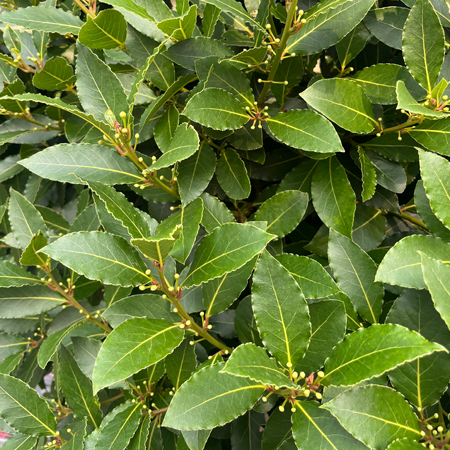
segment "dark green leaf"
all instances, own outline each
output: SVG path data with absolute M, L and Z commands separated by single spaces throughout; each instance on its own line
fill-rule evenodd
M 330 229 L 329 251 L 330 265 L 336 278 L 337 283 L 343 292 L 347 294 L 355 308 L 356 311 L 370 323 L 377 323 L 381 313 L 382 303 L 384 293 L 382 284 L 375 282 L 375 276 L 377 272 L 377 267 L 373 260 L 356 244 L 346 237 Z
M 421 439 L 418 419 L 402 396 L 392 389 L 381 386 L 369 385 L 348 390 L 324 405 L 323 408 L 328 409 L 351 434 L 371 448 L 378 450 L 384 449 L 386 445 L 395 439 L 406 437 L 413 439 Z M 367 401 L 368 397 L 372 401 Z
M 98 403 L 92 393 L 92 385 L 89 379 L 83 373 L 78 366 L 72 354 L 62 345 L 61 352 L 60 371 L 62 389 L 68 405 L 72 409 L 74 416 L 81 419 L 88 418 L 88 423 L 96 428 L 100 425 L 102 418 L 102 414 Z
M 428 257 L 433 259 L 446 261 L 450 260 L 450 246 L 437 237 L 429 236 L 413 235 L 415 236 L 408 236 L 398 242 L 388 251 L 380 265 L 376 276 L 376 280 L 391 284 L 418 289 L 426 289 L 426 285 L 423 278 L 421 266 L 421 253 Z
M 286 113 L 281 113 L 271 118 L 266 119 L 270 130 L 277 139 L 290 146 L 299 149 L 321 153 L 340 152 L 344 151 L 339 138 L 332 124 L 322 116 L 313 111 L 307 110 L 293 110 Z
M 258 384 L 246 378 L 238 377 L 221 372 L 224 367 L 224 363 L 218 363 L 205 368 L 195 374 L 178 390 L 173 398 L 163 423 L 164 426 L 185 430 L 198 429 L 209 429 L 226 424 L 246 411 L 252 408 L 255 403 L 263 393 L 265 389 L 264 385 Z
M 307 450 L 311 449 L 322 450 L 362 450 L 368 448 L 363 444 L 357 440 L 346 430 L 342 426 L 336 418 L 332 416 L 330 412 L 320 408 L 318 403 L 314 402 L 296 401 L 295 406 L 296 411 L 292 417 L 292 432 L 299 450 Z
M 106 184 L 119 184 L 134 183 L 144 180 L 137 167 L 133 163 L 117 153 L 117 152 L 100 145 L 74 144 L 60 144 L 38 153 L 22 161 L 21 164 L 31 171 L 46 178 L 62 182 L 69 182 L 75 184 L 81 184 L 80 178 L 90 181 L 97 181 Z
M 430 94 L 437 80 L 444 57 L 445 42 L 443 30 L 438 17 L 431 3 L 427 0 L 418 0 L 411 10 L 404 26 L 402 44 L 403 55 L 406 65 L 414 78 L 421 84 Z M 427 23 L 426 27 L 422 24 Z
M 56 57 L 47 61 L 43 69 L 33 77 L 33 83 L 38 89 L 51 91 L 58 90 L 64 90 L 71 86 L 74 83 L 75 79 L 72 68 L 64 58 L 60 57 Z
M 94 18 L 87 16 L 87 21 L 80 30 L 79 35 L 79 42 L 85 46 L 94 49 L 113 49 L 124 45 L 127 33 L 127 24 L 125 19 L 120 12 L 111 9 L 109 10 L 103 10 Z
M 368 328 L 362 328 L 348 336 L 334 348 L 333 352 L 325 364 L 325 376 L 321 381 L 322 385 L 349 386 L 382 374 L 406 362 L 434 352 L 447 351 L 439 344 L 429 342 L 420 335 L 401 326 L 392 324 L 388 325 L 374 325 Z
M 34 436 L 54 436 L 56 431 L 56 421 L 45 400 L 33 389 L 28 386 L 22 381 L 9 376 L 9 375 L 0 374 L 0 414 L 7 424 L 23 434 Z
M 197 152 L 185 160 L 180 162 L 178 165 L 178 187 L 182 203 L 184 207 L 197 198 L 206 188 L 211 180 L 215 170 L 216 162 L 216 157 L 214 152 L 210 146 L 202 142 Z
M 317 213 L 323 222 L 330 228 L 334 229 L 344 235 L 350 237 L 352 232 L 355 209 L 356 207 L 355 202 L 356 198 L 348 180 L 344 169 L 335 157 L 319 162 L 313 176 L 311 192 L 312 200 Z
M 241 224 L 225 224 L 218 227 L 209 235 L 205 237 L 197 249 L 188 275 L 183 283 L 184 288 L 188 288 L 221 276 L 228 272 L 231 272 L 241 267 L 258 253 L 262 251 L 268 242 L 273 239 L 273 236 L 250 224 L 245 225 Z
M 5 318 L 19 318 L 38 314 L 52 309 L 64 303 L 64 298 L 58 293 L 49 289 L 47 286 L 40 285 L 36 286 L 29 286 L 5 288 L 0 288 L 0 317 Z
M 54 259 L 91 279 L 97 279 L 107 284 L 119 284 L 123 286 L 134 286 L 147 283 L 152 279 L 146 273 L 146 267 L 136 251 L 122 238 L 107 233 L 97 232 L 79 232 L 64 236 L 46 247 L 44 251 Z
M 306 301 L 299 287 L 287 270 L 268 253 L 264 252 L 257 264 L 253 279 L 252 294 L 252 304 L 261 339 L 272 355 L 276 357 L 283 366 L 292 367 L 303 357 L 308 345 L 311 333 L 311 326 Z
M 63 35 L 69 33 L 78 34 L 79 30 L 83 23 L 79 18 L 68 11 L 52 7 L 48 7 L 43 3 L 38 6 L 27 8 L 20 8 L 15 11 L 10 12 L 6 11 L 2 16 L 2 22 L 41 31 L 58 33 Z
M 279 389 L 284 386 L 296 389 L 296 385 L 289 379 L 287 370 L 280 367 L 276 361 L 268 356 L 266 350 L 251 343 L 239 345 L 233 352 L 222 371 L 236 376 L 248 378 L 256 382 Z
M 194 345 L 191 345 L 192 341 L 188 338 L 183 341 L 174 351 L 165 358 L 165 365 L 167 376 L 172 383 L 175 391 L 178 390 L 183 383 L 188 380 L 196 368 L 197 362 Z
M 251 187 L 246 168 L 243 162 L 235 150 L 229 148 L 222 151 L 221 156 L 217 162 L 216 175 L 219 183 L 229 197 L 239 200 L 242 199 L 247 198 L 250 194 Z
M 102 60 L 87 47 L 77 43 L 78 56 L 76 66 L 77 86 L 78 96 L 83 107 L 86 112 L 93 115 L 97 120 L 106 122 L 105 115 L 109 110 L 118 122 L 120 119 L 120 112 L 128 112 L 128 106 L 127 97 L 118 78 Z M 94 74 L 102 73 L 100 79 Z
M 124 322 L 109 334 L 98 355 L 93 374 L 94 392 L 126 378 L 142 369 L 147 367 L 157 362 L 173 351 L 182 341 L 184 333 L 178 326 L 158 319 L 135 318 Z
M 333 78 L 335 79 L 320 80 L 301 93 L 301 96 L 309 105 L 323 114 L 338 125 L 345 129 L 355 133 L 366 134 L 371 132 L 378 124 L 373 115 L 372 105 L 369 99 L 361 87 L 354 81 L 343 79 Z

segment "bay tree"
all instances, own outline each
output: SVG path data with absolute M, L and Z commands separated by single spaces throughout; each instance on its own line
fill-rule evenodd
M 0 430 L 12 435 L 1 450 L 381 450 L 450 449 L 449 400 L 450 364 L 450 10 L 446 0 L 44 0 L 8 0 L 1 5 L 0 110 Z

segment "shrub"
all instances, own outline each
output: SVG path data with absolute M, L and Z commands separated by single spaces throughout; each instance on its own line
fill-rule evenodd
M 445 0 L 407 0 L 376 5 L 373 0 L 272 1 L 178 0 L 169 6 L 161 0 L 48 1 L 44 3 L 4 2 L 0 19 L 4 25 L 1 67 L 0 182 L 0 214 L 2 237 L 0 264 L 0 429 L 14 434 L 4 449 L 61 448 L 75 450 L 226 450 L 332 450 L 450 448 L 448 426 L 450 363 L 450 129 L 449 102 L 450 58 L 445 56 L 450 16 Z M 41 397 L 34 389 L 52 371 L 52 386 Z

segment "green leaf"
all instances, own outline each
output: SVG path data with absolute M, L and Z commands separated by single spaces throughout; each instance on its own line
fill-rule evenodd
M 307 450 L 311 449 L 320 450 L 363 450 L 368 448 L 363 444 L 357 440 L 346 430 L 342 426 L 339 422 L 329 411 L 320 408 L 319 404 L 313 401 L 295 401 L 295 407 L 296 411 L 292 417 L 292 432 L 299 450 Z
M 344 151 L 338 135 L 331 123 L 322 116 L 313 111 L 307 110 L 292 110 L 286 113 L 281 113 L 266 119 L 268 125 L 270 130 L 277 139 L 290 146 L 299 149 L 321 153 L 340 152 Z
M 367 150 L 366 154 L 369 158 L 375 170 L 377 182 L 380 185 L 393 192 L 401 193 L 405 190 L 407 179 L 404 168 L 398 163 L 387 160 L 371 150 Z
M 146 266 L 135 250 L 123 238 L 106 233 L 98 232 L 80 232 L 66 235 L 46 247 L 43 251 L 54 259 L 59 261 L 66 266 L 90 279 L 97 279 L 106 284 L 119 284 L 123 286 L 135 286 L 149 282 L 151 278 L 145 274 Z
M 406 87 L 403 81 L 399 80 L 397 83 L 396 94 L 397 92 L 397 109 L 401 110 L 405 110 L 418 115 L 422 115 L 426 117 L 436 118 L 441 119 L 446 117 L 448 115 L 442 111 L 438 111 L 429 108 L 417 102 Z
M 355 204 L 356 198 L 347 178 L 345 170 L 334 156 L 330 158 L 319 162 L 313 176 L 312 182 L 311 193 L 312 201 L 317 213 L 321 219 L 328 227 L 333 229 L 348 237 L 351 236 L 356 205 Z
M 381 312 L 384 292 L 382 283 L 375 282 L 375 277 L 377 273 L 377 267 L 373 260 L 356 244 L 346 237 L 333 230 L 330 230 L 329 247 L 328 252 L 330 260 L 330 265 L 336 278 L 336 282 L 346 295 L 347 294 L 356 310 L 360 315 L 370 323 L 377 323 Z
M 11 188 L 10 192 L 9 215 L 9 219 L 13 234 L 21 248 L 24 249 L 27 247 L 34 235 L 41 231 L 47 234 L 47 229 L 41 216 L 34 206 L 23 195 Z
M 411 74 L 421 86 L 423 86 L 430 94 L 437 80 L 444 59 L 445 49 L 445 42 L 444 33 L 438 17 L 431 3 L 427 0 L 418 0 L 412 8 L 404 25 L 402 45 L 403 55 L 406 65 Z
M 233 423 L 231 429 L 231 444 L 233 449 L 238 450 L 257 450 L 261 449 L 262 433 L 262 427 L 265 425 L 266 419 L 263 413 L 251 410 L 244 415 L 236 419 Z
M 210 68 L 208 77 L 204 86 L 206 88 L 216 88 L 228 91 L 230 93 L 236 98 L 243 107 L 249 106 L 248 107 L 253 108 L 254 96 L 248 79 L 240 70 L 235 67 L 228 61 L 214 62 Z
M 47 7 L 44 3 L 38 6 L 26 8 L 20 8 L 15 11 L 6 12 L 2 13 L 2 22 L 36 30 L 64 35 L 68 33 L 78 34 L 79 30 L 83 23 L 78 16 L 75 16 L 71 13 L 62 9 L 58 9 L 53 7 Z
M 137 429 L 142 416 L 141 415 L 142 403 L 138 402 L 134 403 L 126 402 L 115 408 L 109 415 L 114 416 L 107 420 L 108 415 L 103 421 L 99 429 L 98 435 L 98 439 L 95 446 L 95 450 L 109 450 L 113 448 L 119 450 L 124 450 L 128 445 L 130 441 Z
M 256 264 L 256 257 L 255 257 L 240 268 L 232 272 L 227 273 L 221 277 L 213 279 L 202 285 L 203 299 L 206 311 L 206 318 L 224 311 L 239 297 L 240 293 L 244 290 Z
M 312 107 L 321 113 L 341 127 L 349 131 L 360 134 L 366 134 L 371 132 L 378 124 L 374 117 L 371 102 L 359 84 L 352 80 L 346 79 L 333 78 L 333 79 L 320 80 L 301 93 L 301 97 Z
M 137 247 L 145 257 L 153 261 L 158 261 L 161 265 L 170 253 L 179 237 L 181 232 L 182 226 L 180 223 L 172 223 L 172 221 L 164 227 L 158 227 L 154 237 L 148 238 L 132 239 L 131 243 Z
M 79 42 L 85 46 L 94 49 L 113 49 L 124 45 L 127 33 L 127 22 L 121 13 L 115 10 L 109 9 L 111 10 L 102 10 L 94 19 L 87 14 L 87 21 L 80 30 L 79 35 Z
M 217 278 L 228 272 L 231 272 L 241 267 L 247 262 L 264 249 L 267 243 L 273 239 L 273 236 L 258 228 L 250 224 L 236 224 L 228 223 L 215 228 L 213 232 L 205 237 L 195 252 L 195 256 L 188 275 L 183 283 L 184 289 L 201 284 L 211 279 Z
M 305 14 L 306 23 L 302 26 L 300 30 L 289 37 L 287 43 L 286 52 L 307 55 L 317 53 L 336 44 L 354 28 L 364 17 L 373 4 L 370 0 L 338 0 L 330 2 L 321 2 L 317 4 Z
M 134 318 L 126 321 L 113 330 L 108 336 L 100 350 L 94 369 L 93 376 L 94 392 L 126 378 L 142 369 L 147 367 L 157 362 L 173 351 L 182 341 L 184 333 L 178 326 L 159 319 Z
M 89 379 L 83 373 L 78 366 L 72 354 L 63 346 L 61 348 L 60 373 L 62 389 L 68 405 L 72 409 L 74 416 L 83 419 L 87 417 L 88 423 L 96 428 L 98 428 L 102 420 L 102 414 L 99 405 L 94 397 L 92 393 L 92 385 Z
M 323 408 L 328 409 L 351 434 L 371 448 L 378 450 L 384 449 L 386 445 L 395 439 L 406 437 L 413 439 L 421 439 L 418 419 L 402 395 L 390 388 L 381 386 L 369 385 L 348 390 L 324 405 Z M 373 401 L 366 401 L 369 397 Z
M 317 299 L 326 297 L 341 292 L 339 288 L 326 271 L 318 262 L 308 257 L 291 254 L 284 254 L 276 256 L 276 258 L 289 272 L 292 275 L 299 286 L 306 299 Z
M 134 183 L 144 180 L 137 167 L 133 163 L 116 152 L 104 146 L 98 145 L 76 144 L 60 144 L 37 153 L 29 158 L 21 161 L 21 164 L 31 171 L 45 178 L 57 181 L 77 184 L 81 183 L 80 178 L 89 181 L 96 181 L 106 184 L 119 184 Z
M 164 54 L 166 57 L 183 67 L 192 71 L 195 71 L 195 61 L 201 58 L 205 58 L 209 56 L 215 56 L 221 58 L 226 58 L 234 56 L 234 54 L 223 42 L 205 37 L 196 37 L 181 41 L 170 47 Z
M 150 230 L 147 222 L 138 209 L 133 206 L 122 193 L 118 192 L 113 188 L 102 183 L 94 181 L 91 181 L 87 183 L 90 189 L 97 194 L 104 203 L 108 211 L 127 228 L 131 236 L 135 238 L 143 238 L 150 237 Z
M 362 21 L 357 26 L 340 41 L 336 44 L 336 48 L 341 66 L 343 69 L 363 50 L 371 36 L 370 31 L 366 27 Z
M 298 190 L 306 193 L 311 197 L 311 183 L 314 172 L 319 161 L 311 159 L 304 162 L 295 167 L 289 172 L 286 175 L 281 182 L 277 192 L 281 192 L 285 190 Z
M 185 263 L 195 243 L 203 213 L 203 202 L 199 197 L 180 211 L 170 216 L 166 220 L 162 222 L 160 226 L 180 223 L 182 227 L 181 228 L 179 237 L 176 241 L 170 253 L 173 258 L 182 263 Z
M 385 44 L 398 50 L 402 50 L 402 32 L 409 13 L 409 9 L 400 7 L 384 7 L 370 10 L 364 19 L 364 24 L 371 33 L 378 39 Z
M 292 436 L 292 430 L 291 413 L 290 411 L 282 412 L 276 409 L 271 413 L 267 422 L 263 433 L 262 446 L 262 450 L 295 450 L 297 449 Z
M 32 101 L 39 102 L 45 104 L 49 106 L 54 106 L 59 109 L 66 111 L 82 119 L 90 124 L 104 134 L 110 136 L 110 137 L 114 136 L 114 133 L 110 126 L 100 120 L 95 119 L 92 115 L 86 113 L 81 111 L 76 107 L 72 105 L 67 104 L 57 98 L 49 98 L 39 94 L 26 93 L 24 94 L 15 96 L 14 100 L 22 102 Z
M 177 162 L 185 160 L 195 153 L 199 145 L 199 137 L 192 125 L 184 124 L 178 127 L 172 139 L 171 139 L 167 149 L 165 149 L 163 155 L 154 163 L 148 168 L 151 171 L 171 166 Z
M 396 87 L 398 79 L 403 81 L 409 91 L 413 93 L 413 98 L 419 98 L 425 95 L 424 90 L 418 86 L 405 67 L 393 64 L 376 64 L 365 68 L 354 75 L 352 79 L 360 85 L 371 101 L 376 104 L 395 104 L 397 101 Z
M 5 360 L 8 356 L 14 355 L 18 352 L 22 352 L 26 349 L 28 342 L 23 340 L 26 338 L 12 334 L 0 333 L 0 359 L 1 361 Z
M 166 91 L 165 93 L 161 95 L 155 100 L 152 103 L 144 112 L 141 117 L 140 122 L 140 129 L 143 130 L 145 126 L 169 99 L 176 93 L 186 85 L 193 81 L 197 80 L 197 75 L 193 74 L 182 76 L 175 81 Z
M 122 323 L 131 318 L 139 318 L 146 317 L 152 319 L 163 319 L 171 323 L 175 322 L 179 317 L 177 314 L 170 312 L 170 303 L 162 298 L 161 296 L 152 294 L 142 294 L 138 295 L 134 295 L 115 302 L 103 312 L 102 316 L 115 328 Z
M 432 236 L 415 235 L 408 236 L 398 242 L 388 251 L 380 265 L 376 276 L 376 280 L 381 282 L 410 288 L 421 289 L 426 289 L 427 287 L 423 278 L 421 264 L 421 253 L 428 257 L 433 259 L 446 261 L 450 260 L 450 246 L 440 239 Z
M 29 272 L 14 264 L 8 261 L 0 261 L 0 287 L 5 287 L 30 285 L 39 284 L 41 283 L 39 279 L 35 276 Z
M 192 5 L 186 13 L 176 18 L 169 18 L 162 21 L 157 24 L 158 28 L 164 33 L 168 35 L 173 39 L 179 41 L 190 38 L 194 30 L 196 24 L 197 14 L 197 9 L 196 5 Z
M 306 301 L 299 287 L 287 270 L 276 260 L 265 251 L 257 264 L 253 278 L 252 293 L 252 305 L 258 328 L 260 332 L 262 341 L 270 352 L 283 366 L 292 367 L 303 357 L 308 345 L 311 334 L 311 325 Z
M 38 251 L 47 245 L 47 238 L 43 236 L 42 232 L 37 233 L 39 234 L 33 236 L 27 248 L 23 252 L 20 261 L 21 265 L 42 265 L 46 263 L 47 257 L 42 253 Z
M 288 374 L 280 367 L 274 359 L 269 357 L 265 349 L 257 346 L 252 343 L 247 343 L 239 346 L 234 350 L 231 356 L 228 360 L 222 372 L 228 373 L 240 377 L 244 377 L 268 386 L 272 386 L 278 389 L 285 387 L 296 388 L 296 385 L 288 378 Z
M 377 182 L 377 176 L 373 165 L 371 161 L 368 157 L 363 148 L 359 147 L 358 149 L 359 161 L 361 169 L 363 190 L 361 194 L 363 202 L 368 200 L 372 198 L 375 193 Z
M 410 130 L 408 134 L 412 136 L 415 141 L 432 151 L 440 154 L 450 156 L 450 152 L 448 149 L 450 142 L 450 117 L 439 120 L 424 120 L 421 124 Z
M 368 328 L 362 328 L 349 335 L 334 348 L 333 352 L 325 364 L 325 376 L 320 382 L 326 386 L 350 386 L 384 373 L 408 361 L 412 361 L 418 357 L 441 351 L 448 352 L 439 344 L 429 342 L 417 333 L 398 325 L 388 324 L 390 325 L 374 325 Z
M 15 156 L 4 157 L 0 163 L 0 183 L 11 178 L 22 171 L 23 167 L 18 163 L 21 159 L 19 155 L 13 155 Z M 7 139 L 7 143 L 11 138 L 9 134 L 4 137 Z M 18 132 L 13 132 L 15 137 Z
M 36 437 L 23 435 L 18 433 L 16 433 L 10 437 L 7 442 L 2 445 L 3 450 L 31 450 L 36 444 Z
M 164 361 L 167 375 L 169 379 L 172 383 L 176 392 L 184 382 L 189 379 L 192 373 L 196 368 L 197 362 L 194 345 L 190 345 L 192 341 L 189 339 L 185 339 L 173 352 L 166 357 Z
M 202 142 L 197 152 L 185 160 L 178 163 L 178 187 L 183 207 L 185 207 L 203 193 L 214 175 L 216 164 L 216 155 L 210 146 Z
M 81 450 L 84 448 L 84 444 L 86 435 L 86 430 L 87 424 L 85 420 L 83 424 L 83 425 L 76 430 L 72 438 L 67 442 L 61 446 L 61 450 Z
M 179 125 L 179 113 L 177 109 L 174 105 L 170 105 L 166 110 L 162 116 L 154 126 L 154 138 L 159 148 L 163 153 L 167 151 L 169 147 L 171 141 Z
M 254 221 L 266 221 L 267 225 L 266 232 L 277 235 L 279 237 L 283 237 L 295 229 L 301 221 L 308 205 L 308 196 L 306 193 L 292 190 L 293 191 L 284 191 L 274 195 L 263 203 L 254 216 Z
M 259 22 L 254 19 L 243 7 L 240 3 L 234 0 L 208 0 L 207 3 L 215 6 L 221 10 L 230 14 L 235 17 L 238 24 L 246 30 L 245 23 L 250 23 L 252 26 L 264 31 L 264 29 Z M 242 18 L 242 21 L 238 20 Z
M 52 309 L 64 303 L 64 298 L 58 293 L 48 288 L 47 286 L 38 285 L 36 286 L 29 286 L 5 288 L 0 288 L 0 318 L 17 318 L 40 314 L 41 313 Z
M 70 326 L 64 328 L 54 333 L 47 337 L 39 349 L 38 359 L 38 363 L 41 368 L 45 369 L 46 365 L 52 358 L 55 354 L 64 338 L 73 330 L 78 327 L 82 325 L 82 321 L 77 319 L 75 323 L 70 324 Z
M 52 412 L 51 412 L 45 399 L 40 397 L 36 391 L 28 386 L 22 381 L 4 374 L 0 374 L 0 414 L 7 424 L 19 432 L 27 435 L 36 436 L 54 436 L 56 429 L 56 421 Z
M 428 229 L 436 236 L 446 241 L 446 242 L 450 242 L 450 231 L 436 216 L 432 210 L 430 205 L 430 201 L 426 194 L 425 190 L 423 186 L 423 181 L 419 180 L 416 185 L 414 196 L 414 203 L 416 207 L 416 210 L 419 215 L 421 219 L 425 224 Z
M 5 374 L 9 375 L 22 361 L 23 360 L 24 352 L 22 351 L 17 352 L 19 353 L 13 354 L 5 358 L 0 364 L 0 374 Z
M 89 48 L 78 43 L 77 46 L 78 55 L 76 67 L 77 85 L 77 90 L 79 98 L 84 110 L 89 114 L 92 114 L 98 121 L 105 121 L 105 115 L 109 110 L 118 122 L 120 119 L 120 112 L 124 112 L 128 111 L 128 106 L 127 97 L 118 78 L 104 62 L 94 53 Z M 101 73 L 101 77 L 96 76 Z
M 227 194 L 231 198 L 238 200 L 246 198 L 250 195 L 251 187 L 245 164 L 234 149 L 230 148 L 227 148 L 222 151 L 216 167 L 216 175 L 219 183 L 222 188 Z
M 329 300 L 325 299 L 308 305 L 311 319 L 312 331 L 310 343 L 303 359 L 296 365 L 299 369 L 307 373 L 316 371 L 323 366 L 326 359 L 332 352 L 334 347 L 344 338 L 347 325 L 347 320 L 344 303 L 337 300 Z
M 381 214 L 379 210 L 359 203 L 357 206 L 355 217 L 354 228 L 352 235 L 353 241 L 361 247 L 364 251 L 368 252 L 378 247 L 380 243 L 384 240 L 386 233 L 386 218 Z
M 448 228 L 450 227 L 450 179 L 448 176 L 450 167 L 450 163 L 444 158 L 430 152 L 419 150 L 421 175 L 426 194 L 429 200 L 430 206 L 433 212 L 440 221 Z
M 236 99 L 232 94 L 222 89 L 214 88 L 209 88 L 203 90 L 192 97 L 187 104 L 183 112 L 189 119 L 216 130 L 234 130 L 240 128 L 248 122 L 249 116 L 244 108 Z
M 423 254 L 421 254 L 422 258 L 422 268 L 424 279 L 429 290 L 436 308 L 447 325 L 450 327 L 450 312 L 448 300 L 450 298 L 450 294 L 447 285 L 447 277 L 450 271 L 450 267 L 444 262 L 430 258 Z
M 131 450 L 147 450 L 147 442 L 150 429 L 149 425 L 152 426 L 157 422 L 156 420 L 152 425 L 151 420 L 151 415 L 147 414 L 142 420 L 135 434 L 131 439 L 127 449 Z
M 96 358 L 101 347 L 102 343 L 96 340 L 92 339 L 82 336 L 72 336 L 73 348 L 74 355 L 78 366 L 84 375 L 90 379 L 92 379 L 92 375 Z
M 220 371 L 224 368 L 224 363 L 218 363 L 205 368 L 195 374 L 175 393 L 163 423 L 164 426 L 185 430 L 202 429 L 209 429 L 226 424 L 251 408 L 264 392 L 265 386 L 254 382 L 246 378 L 234 376 Z
M 448 373 L 450 369 L 450 356 L 442 352 L 437 352 L 432 354 L 404 364 L 389 373 L 389 378 L 394 387 L 416 406 L 422 408 L 436 403 L 448 387 Z M 438 342 L 447 347 L 450 340 L 450 332 L 446 324 L 435 308 L 430 295 L 426 290 L 405 290 L 396 301 L 386 317 L 386 323 L 396 323 L 419 333 L 430 342 Z
M 51 91 L 58 90 L 64 90 L 73 85 L 75 78 L 72 68 L 64 58 L 60 57 L 56 57 L 47 61 L 43 69 L 35 74 L 33 78 L 33 85 L 39 89 Z

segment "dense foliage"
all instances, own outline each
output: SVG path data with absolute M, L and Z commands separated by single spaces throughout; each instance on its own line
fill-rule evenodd
M 450 11 L 446 0 L 321 0 L 243 0 L 134 0 L 47 0 L 43 3 L 7 0 L 0 5 L 3 36 L 0 57 L 0 146 L 0 429 L 14 434 L 3 449 L 127 450 L 381 450 L 450 449 L 449 411 L 450 347 L 450 96 Z M 54 380 L 42 397 L 33 389 L 52 371 Z

